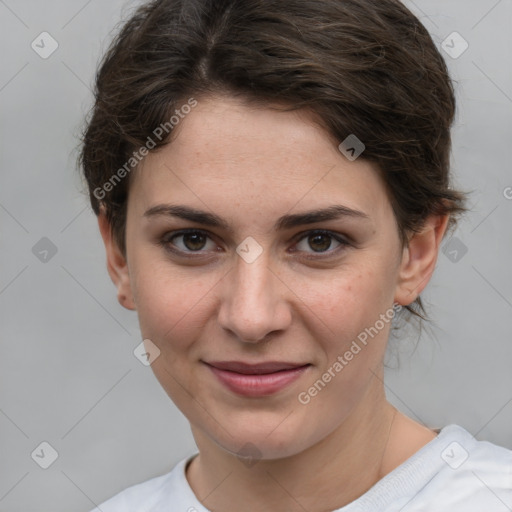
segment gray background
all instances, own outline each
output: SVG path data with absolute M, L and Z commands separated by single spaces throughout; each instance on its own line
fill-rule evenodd
M 135 358 L 132 351 L 141 341 L 135 313 L 127 312 L 117 303 L 115 290 L 106 272 L 104 249 L 75 168 L 77 135 L 91 102 L 90 88 L 97 62 L 117 22 L 136 4 L 119 0 L 59 1 L 0 0 L 0 35 L 3 53 L 0 74 L 1 133 L 0 214 L 1 229 L 0 292 L 1 328 L 0 389 L 0 512 L 84 512 L 127 486 L 170 470 L 175 463 L 195 450 L 188 424 L 160 387 L 152 373 Z M 512 0 L 418 0 L 406 3 L 418 14 L 439 45 L 453 31 L 459 32 L 470 46 L 459 58 L 445 56 L 457 85 L 459 108 L 454 134 L 453 166 L 458 186 L 473 192 L 469 202 L 471 211 L 454 234 L 457 238 L 440 258 L 436 274 L 425 294 L 435 324 L 417 346 L 414 334 L 391 345 L 390 362 L 386 383 L 389 399 L 408 415 L 434 428 L 457 422 L 479 438 L 512 448 L 512 274 L 510 267 L 512 252 L 512 177 L 510 161 L 512 98 Z M 45 30 L 59 42 L 59 48 L 46 60 L 31 49 L 31 42 Z M 43 440 L 51 444 L 60 455 L 48 469 L 41 469 L 30 455 Z M 58 250 L 41 262 L 32 249 L 45 236 Z

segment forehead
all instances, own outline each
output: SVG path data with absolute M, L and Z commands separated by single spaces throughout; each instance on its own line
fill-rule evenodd
M 335 203 L 356 209 L 362 209 L 368 214 L 377 216 L 390 207 L 385 187 L 377 166 L 360 158 L 352 162 L 340 153 L 333 138 L 315 122 L 307 111 L 287 111 L 246 104 L 239 100 L 222 97 L 199 100 L 197 105 L 179 121 L 171 143 L 148 155 L 133 176 L 129 199 L 138 209 L 178 199 L 204 207 L 204 203 L 224 209 L 244 207 L 244 211 L 280 211 L 284 208 L 316 207 Z

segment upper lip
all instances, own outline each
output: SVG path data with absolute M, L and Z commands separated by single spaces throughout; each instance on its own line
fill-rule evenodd
M 215 361 L 205 363 L 220 370 L 232 371 L 237 373 L 250 375 L 257 374 L 268 374 L 280 371 L 299 368 L 307 365 L 307 363 L 296 363 L 275 361 L 271 361 L 254 364 L 237 361 Z

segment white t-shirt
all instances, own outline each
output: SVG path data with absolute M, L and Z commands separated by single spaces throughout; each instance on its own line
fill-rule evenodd
M 478 441 L 462 427 L 452 424 L 441 429 L 437 437 L 424 446 L 403 463 L 379 481 L 359 498 L 334 512 L 512 512 L 512 451 L 485 441 Z M 195 496 L 185 476 L 185 467 L 195 455 L 180 461 L 169 473 L 127 488 L 90 512 L 209 512 Z

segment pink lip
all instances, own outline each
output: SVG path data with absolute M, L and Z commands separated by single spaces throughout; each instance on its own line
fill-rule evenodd
M 279 362 L 269 362 L 257 364 L 251 364 L 235 361 L 226 361 L 224 362 L 218 362 L 206 363 L 222 384 L 232 391 L 242 396 L 255 397 L 267 396 L 275 393 L 297 380 L 307 368 L 309 364 L 304 365 L 291 363 Z

